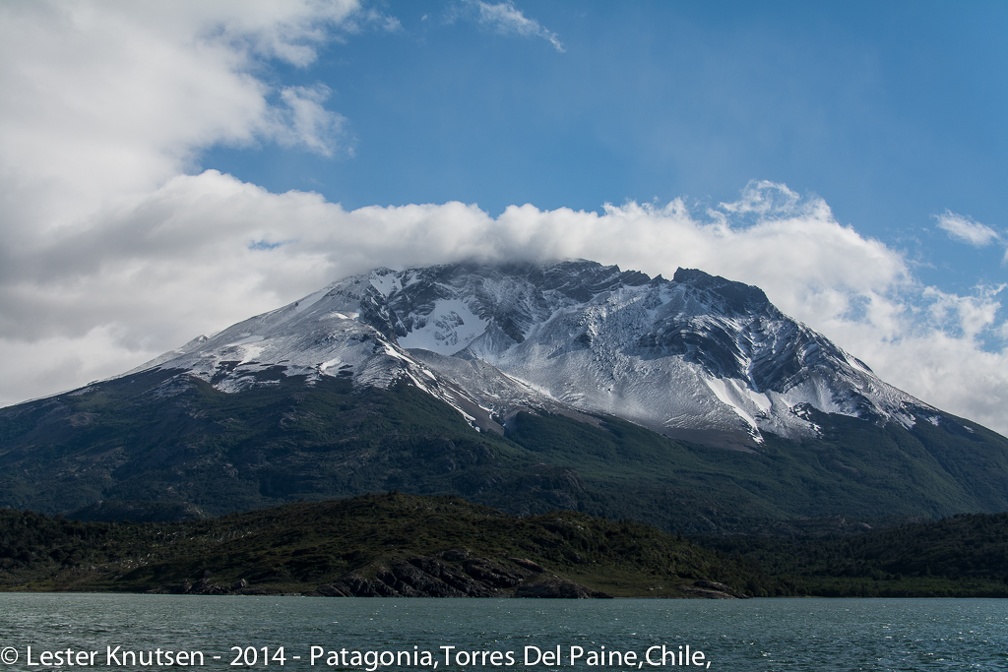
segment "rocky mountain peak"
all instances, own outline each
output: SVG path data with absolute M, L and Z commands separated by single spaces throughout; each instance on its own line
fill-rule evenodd
M 758 287 L 708 274 L 700 270 L 678 268 L 673 277 L 673 282 L 689 287 L 693 291 L 705 293 L 711 297 L 715 297 L 733 312 L 744 313 L 753 313 L 763 311 L 772 306 L 764 291 Z
M 819 431 L 806 409 L 883 421 L 914 422 L 910 409 L 924 404 L 880 381 L 865 366 L 819 334 L 779 312 L 760 288 L 691 269 L 678 269 L 671 280 L 584 260 L 540 264 L 470 262 L 400 270 L 380 269 L 347 278 L 288 306 L 246 321 L 152 362 L 153 367 L 183 369 L 228 391 L 262 383 L 278 371 L 309 378 L 338 374 L 360 385 L 387 386 L 403 379 L 454 405 L 470 419 L 482 414 L 504 419 L 523 407 L 616 415 L 668 435 L 684 431 L 733 433 L 758 444 L 764 432 L 803 437 Z

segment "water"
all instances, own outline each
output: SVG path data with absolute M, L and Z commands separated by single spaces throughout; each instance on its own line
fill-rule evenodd
M 61 668 L 146 669 L 202 663 L 203 669 L 307 669 L 434 670 L 674 670 L 851 672 L 855 671 L 1008 670 L 1008 601 L 956 599 L 771 599 L 736 601 L 666 600 L 600 600 L 596 601 L 445 599 L 360 599 L 288 597 L 223 597 L 101 594 L 0 594 L 0 672 Z M 400 655 L 399 664 L 381 665 L 385 662 Z M 661 659 L 662 647 L 674 657 Z

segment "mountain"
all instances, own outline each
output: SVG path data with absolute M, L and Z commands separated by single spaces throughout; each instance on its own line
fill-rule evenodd
M 816 333 L 779 312 L 760 289 L 681 268 L 671 281 L 578 260 L 544 267 L 455 265 L 395 272 L 385 268 L 346 279 L 279 310 L 240 323 L 210 338 L 201 338 L 140 368 L 183 369 L 227 392 L 270 381 L 270 375 L 346 376 L 358 386 L 388 387 L 401 378 L 458 408 L 476 426 L 510 417 L 520 408 L 612 414 L 666 435 L 703 432 L 734 433 L 740 445 L 762 444 L 764 431 L 791 438 L 817 436 L 819 429 L 809 415 L 810 410 L 913 426 L 916 414 L 937 417 L 927 405 L 882 382 L 863 364 Z
M 869 519 L 1008 510 L 1008 440 L 983 427 L 943 412 L 881 381 L 865 364 L 775 308 L 759 288 L 681 268 L 671 280 L 583 260 L 540 265 L 468 263 L 395 271 L 386 268 L 347 278 L 284 307 L 191 342 L 125 375 L 63 395 L 0 410 L 0 504 L 89 517 L 169 518 L 223 513 L 289 501 L 394 489 L 425 494 L 455 494 L 519 513 L 571 507 L 614 517 L 640 518 L 674 529 L 735 529 L 753 525 L 788 524 L 805 517 L 850 516 Z

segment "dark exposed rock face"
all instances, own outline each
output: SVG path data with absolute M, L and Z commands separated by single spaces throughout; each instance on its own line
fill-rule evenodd
M 534 597 L 569 598 L 609 597 L 549 573 L 541 566 L 531 560 L 519 558 L 500 560 L 473 557 L 463 550 L 449 550 L 434 556 L 415 557 L 384 567 L 376 568 L 373 577 L 354 572 L 332 583 L 320 586 L 317 594 L 329 596 L 379 597 Z
M 592 590 L 582 585 L 549 572 L 532 560 L 511 557 L 504 561 L 496 561 L 483 558 L 471 558 L 466 551 L 450 550 L 434 556 L 416 557 L 378 569 L 372 578 L 355 571 L 333 582 L 319 586 L 314 594 L 329 597 L 504 597 L 570 599 L 611 598 L 609 594 Z M 184 581 L 181 585 L 164 588 L 156 592 L 208 595 L 260 594 L 260 590 L 243 579 L 230 586 L 222 586 L 211 581 L 208 573 L 198 581 Z M 745 598 L 750 597 L 723 583 L 702 579 L 681 587 L 686 596 L 711 599 Z
M 750 597 L 722 583 L 703 579 L 694 582 L 692 586 L 684 586 L 683 589 L 689 596 L 714 599 L 745 598 Z
M 514 597 L 579 599 L 590 598 L 606 598 L 611 596 L 604 593 L 593 591 L 577 583 L 551 575 L 533 578 L 519 585 L 514 592 Z

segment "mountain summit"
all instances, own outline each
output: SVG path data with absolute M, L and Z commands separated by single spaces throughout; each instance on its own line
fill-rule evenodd
M 271 382 L 275 375 L 345 376 L 359 385 L 387 387 L 401 378 L 455 406 L 483 429 L 490 420 L 501 425 L 518 410 L 527 408 L 601 413 L 620 417 L 668 436 L 717 437 L 743 445 L 759 445 L 767 432 L 786 437 L 811 437 L 820 432 L 809 410 L 912 426 L 918 416 L 933 416 L 928 406 L 878 379 L 867 366 L 817 333 L 779 312 L 758 288 L 693 270 L 679 269 L 671 280 L 586 261 L 567 261 L 543 266 L 459 264 L 396 271 L 380 269 L 345 279 L 278 310 L 244 321 L 210 338 L 201 338 L 138 369 L 185 370 L 228 392 Z
M 751 530 L 803 525 L 803 521 L 876 520 L 1008 510 L 1008 440 L 975 423 L 942 412 L 881 381 L 865 364 L 775 308 L 759 288 L 683 268 L 669 280 L 583 260 L 540 265 L 464 263 L 403 270 L 380 269 L 346 278 L 291 304 L 191 342 L 121 376 L 61 395 L 0 409 L 0 504 L 84 518 L 149 520 L 198 517 L 270 506 L 284 502 L 395 490 L 418 494 L 452 494 L 519 514 L 569 508 L 614 518 L 635 518 L 680 531 Z

